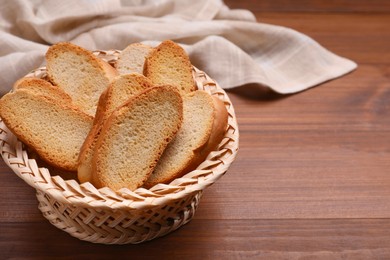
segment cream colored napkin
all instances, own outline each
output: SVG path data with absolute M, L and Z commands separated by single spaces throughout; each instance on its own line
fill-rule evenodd
M 221 0 L 95 0 L 54 0 L 50 1 L 40 0 L 0 0 L 0 94 L 7 92 L 16 80 L 44 63 L 44 55 L 49 45 L 62 41 L 70 41 L 90 50 L 103 49 L 122 49 L 132 42 L 144 42 L 154 45 L 165 39 L 171 39 L 181 44 L 189 52 L 192 63 L 215 79 L 224 88 L 231 88 L 250 83 L 258 83 L 269 87 L 278 93 L 291 93 L 300 91 L 345 74 L 356 68 L 356 63 L 331 53 L 307 36 L 287 28 L 257 22 L 253 14 L 245 10 L 230 10 Z

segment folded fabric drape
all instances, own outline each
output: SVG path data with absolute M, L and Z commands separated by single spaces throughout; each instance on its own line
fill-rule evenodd
M 162 40 L 171 39 L 182 45 L 189 53 L 193 65 L 206 72 L 224 88 L 231 88 L 251 83 L 256 83 L 266 86 L 279 93 L 292 93 L 304 90 L 328 80 L 341 76 L 355 69 L 357 65 L 351 61 L 333 54 L 308 36 L 288 28 L 257 22 L 253 14 L 246 10 L 231 10 L 220 0 L 101 0 L 92 1 L 86 0 L 49 1 L 43 0 L 0 0 L 0 95 L 9 91 L 16 80 L 35 68 L 41 66 L 44 61 L 44 55 L 49 45 L 62 41 L 69 41 L 91 50 L 124 49 L 129 43 L 140 42 L 155 45 Z

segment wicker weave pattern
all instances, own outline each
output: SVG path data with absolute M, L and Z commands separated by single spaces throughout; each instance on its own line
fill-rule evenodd
M 39 168 L 35 160 L 29 158 L 28 154 L 23 145 L 7 128 L 4 123 L 0 120 L 0 146 L 2 157 L 14 172 L 28 184 L 36 189 L 39 208 L 42 212 L 44 217 L 57 227 L 80 239 L 96 243 L 115 244 L 138 243 L 164 235 L 178 228 L 191 220 L 196 210 L 203 190 L 211 185 L 225 173 L 237 154 L 239 133 L 233 107 L 227 95 L 217 84 L 203 72 L 194 67 L 193 73 L 198 88 L 206 91 L 213 95 L 218 96 L 225 104 L 229 114 L 228 129 L 224 138 L 216 151 L 210 153 L 206 160 L 195 170 L 167 185 L 159 184 L 149 189 L 140 188 L 134 191 L 125 189 L 115 192 L 108 188 L 97 189 L 89 183 L 79 184 L 74 180 L 64 180 L 58 176 L 51 176 L 47 168 Z M 120 51 L 99 51 L 94 54 L 114 65 Z M 46 78 L 46 69 L 42 67 L 30 73 L 28 77 Z

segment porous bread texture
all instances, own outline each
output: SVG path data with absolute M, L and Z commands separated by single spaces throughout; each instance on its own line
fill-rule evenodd
M 124 74 L 135 73 L 143 74 L 144 64 L 146 56 L 154 49 L 152 47 L 141 43 L 132 43 L 125 48 L 119 55 L 118 59 L 116 63 L 116 68 L 120 74 Z
M 153 86 L 149 79 L 144 76 L 140 74 L 134 73 L 129 73 L 131 74 L 121 75 L 115 78 L 115 80 L 111 83 L 109 88 L 105 92 L 104 98 L 99 104 L 99 110 L 101 107 L 102 111 L 99 114 L 103 115 L 103 121 L 117 108 L 121 105 L 131 97 L 140 92 L 144 90 Z
M 181 128 L 175 137 L 165 150 L 152 174 L 145 183 L 144 187 L 149 188 L 159 183 L 164 183 L 166 184 L 192 170 L 194 170 L 221 141 L 226 131 L 227 126 L 228 114 L 223 102 L 204 91 L 199 90 L 183 96 L 183 123 Z
M 95 114 L 99 98 L 101 94 L 108 86 L 114 77 L 118 75 L 117 71 L 106 62 L 93 55 L 93 53 L 76 45 L 66 42 L 62 42 L 54 45 L 49 48 L 46 54 L 47 68 L 47 72 L 50 79 L 53 83 L 63 89 L 66 93 L 70 95 L 74 104 L 87 114 L 94 116 Z
M 73 171 L 77 171 L 77 160 L 80 149 L 92 125 L 93 118 L 81 111 L 77 108 L 63 103 L 54 101 L 43 96 L 36 95 L 29 91 L 22 89 L 7 94 L 0 99 L 0 115 L 7 126 L 20 140 L 37 152 L 42 159 L 54 166 L 64 170 Z
M 92 184 L 99 188 L 106 186 L 114 190 L 118 190 L 122 188 L 126 188 L 134 190 L 141 186 L 151 174 L 157 162 L 167 145 L 172 139 L 180 128 L 182 122 L 183 110 L 182 100 L 180 95 L 175 88 L 166 86 L 164 87 L 153 87 L 146 90 L 137 95 L 132 98 L 122 106 L 115 110 L 105 123 L 99 136 L 96 145 L 92 163 L 93 169 Z
M 164 41 L 154 49 L 150 53 L 146 58 L 144 68 L 144 75 L 149 78 L 154 85 L 161 85 L 168 84 L 177 87 L 179 91 L 182 95 L 196 90 L 196 85 L 192 73 L 192 65 L 188 56 L 182 47 L 170 40 Z
M 45 80 L 37 78 L 32 78 L 26 77 L 20 79 L 16 81 L 13 87 L 14 91 L 17 91 L 21 89 L 32 92 L 33 94 L 45 96 L 45 97 L 56 100 L 59 102 L 67 103 L 71 103 L 72 101 L 71 97 L 60 88 L 56 86 L 53 86 L 52 84 Z
M 78 178 L 81 183 L 91 181 L 92 177 L 92 160 L 94 148 L 102 127 L 104 123 L 114 110 L 121 105 L 131 97 L 144 90 L 152 86 L 149 80 L 142 75 L 136 73 L 127 74 L 116 77 L 100 97 L 96 114 L 94 121 L 94 124 L 83 145 L 80 152 L 78 170 Z

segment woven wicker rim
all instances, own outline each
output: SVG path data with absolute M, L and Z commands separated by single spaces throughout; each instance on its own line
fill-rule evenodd
M 158 184 L 149 189 L 142 188 L 132 191 L 124 188 L 116 192 L 106 187 L 97 190 L 91 183 L 80 184 L 74 180 L 65 180 L 58 176 L 51 176 L 47 168 L 39 168 L 35 160 L 29 158 L 23 144 L 9 130 L 1 120 L 0 123 L 0 150 L 4 160 L 14 172 L 28 184 L 36 189 L 44 192 L 62 203 L 85 207 L 94 207 L 112 209 L 125 209 L 142 210 L 160 205 L 164 205 L 173 200 L 177 200 L 201 191 L 215 182 L 225 173 L 235 158 L 238 150 L 239 133 L 233 106 L 225 91 L 204 72 L 194 68 L 193 73 L 198 89 L 204 90 L 223 101 L 229 114 L 227 131 L 217 150 L 210 153 L 204 162 L 199 165 L 196 170 L 188 173 L 182 177 L 176 179 L 169 184 Z M 114 65 L 121 51 L 115 50 L 108 51 L 95 51 L 94 54 Z M 41 67 L 29 73 L 26 77 L 46 78 L 46 67 Z

